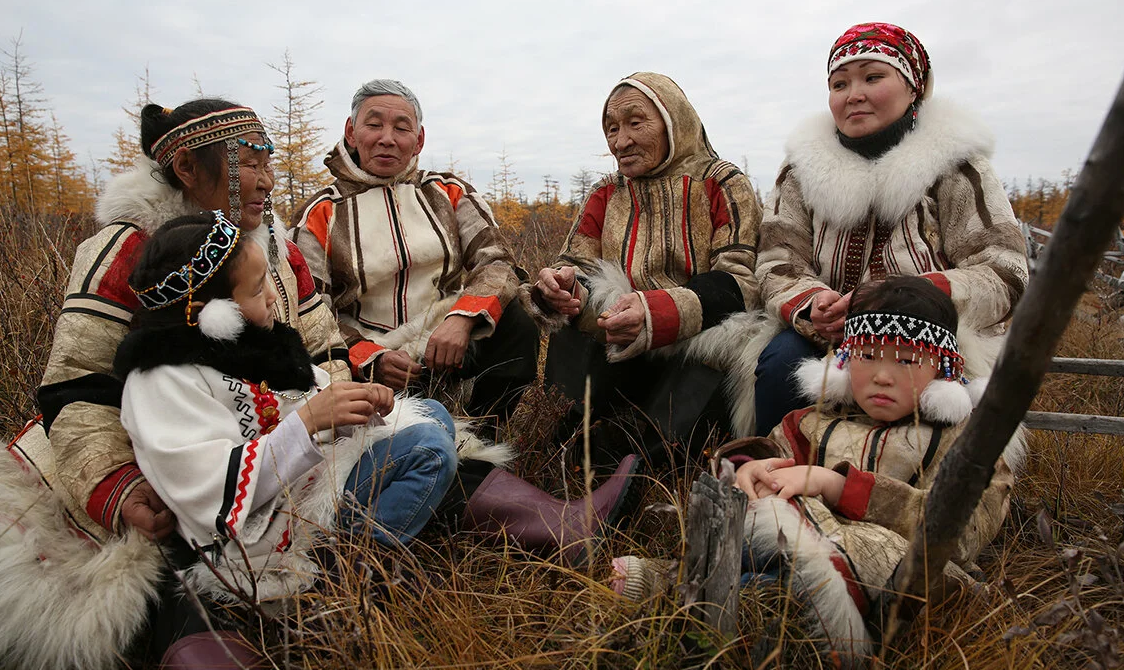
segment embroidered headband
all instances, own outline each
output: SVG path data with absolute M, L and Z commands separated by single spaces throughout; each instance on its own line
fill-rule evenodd
M 188 120 L 165 133 L 152 145 L 152 154 L 161 167 L 168 167 L 177 151 L 181 148 L 191 149 L 229 139 L 248 133 L 255 132 L 266 135 L 264 127 L 254 111 L 245 107 L 233 107 Z
M 828 61 L 828 76 L 845 63 L 857 60 L 875 60 L 889 64 L 901 73 L 917 94 L 918 98 L 924 98 L 930 83 L 929 75 L 931 67 L 929 57 L 923 45 L 912 33 L 896 25 L 876 22 L 855 25 L 844 32 L 833 44 Z
M 238 227 L 225 218 L 221 210 L 212 211 L 215 222 L 204 241 L 191 260 L 153 286 L 142 290 L 133 289 L 139 301 L 146 309 L 153 310 L 169 306 L 187 298 L 189 303 L 192 293 L 200 288 L 218 271 L 237 245 L 241 232 Z M 190 316 L 190 308 L 188 308 L 188 324 L 192 325 Z
M 837 351 L 837 367 L 842 368 L 849 358 L 853 349 L 858 347 L 890 344 L 909 347 L 924 360 L 926 353 L 939 367 L 948 381 L 960 380 L 963 370 L 963 359 L 959 352 L 956 335 L 944 327 L 919 317 L 891 312 L 870 311 L 847 316 L 844 327 L 844 339 Z

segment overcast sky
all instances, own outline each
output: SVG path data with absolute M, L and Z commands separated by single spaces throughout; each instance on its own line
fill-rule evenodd
M 110 154 L 114 129 L 128 123 L 121 106 L 134 98 L 138 78 L 148 66 L 155 102 L 171 107 L 195 96 L 194 77 L 206 94 L 230 98 L 268 115 L 281 100 L 279 76 L 265 65 L 279 62 L 288 47 L 298 76 L 323 85 L 321 116 L 326 147 L 340 137 L 352 93 L 365 80 L 376 77 L 399 78 L 420 96 L 427 137 L 421 166 L 444 168 L 452 159 L 480 190 L 486 188 L 504 148 L 531 199 L 541 190 L 546 173 L 560 181 L 565 195 L 571 175 L 581 169 L 612 170 L 598 120 L 604 98 L 619 78 L 637 70 L 657 70 L 676 80 L 696 107 L 720 156 L 743 166 L 766 193 L 782 160 L 784 140 L 799 119 L 827 108 L 825 61 L 832 41 L 850 24 L 874 20 L 898 23 L 916 34 L 931 54 L 936 96 L 955 99 L 980 114 L 997 134 L 996 167 L 1003 180 L 1058 179 L 1064 169 L 1078 170 L 1124 72 L 1124 0 L 870 0 L 866 2 L 611 2 L 395 2 L 189 1 L 0 0 L 0 35 L 7 48 L 22 28 L 24 53 L 79 157 L 100 159 Z

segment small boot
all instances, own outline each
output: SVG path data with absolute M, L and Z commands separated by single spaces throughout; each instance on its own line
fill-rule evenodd
M 242 636 L 233 631 L 219 630 L 214 633 L 208 632 L 190 634 L 175 641 L 165 652 L 159 667 L 163 670 L 233 670 L 237 668 L 257 669 L 267 667 L 265 660 L 252 649 Z
M 564 560 L 571 565 L 581 565 L 589 558 L 586 554 L 587 539 L 599 542 L 604 527 L 614 524 L 625 509 L 627 495 L 640 462 L 634 453 L 623 459 L 614 474 L 588 497 L 566 502 L 554 497 L 523 480 L 498 468 L 491 471 L 469 499 L 464 512 L 462 529 L 497 533 L 505 532 L 526 549 L 561 549 Z M 592 518 L 587 514 L 592 506 Z

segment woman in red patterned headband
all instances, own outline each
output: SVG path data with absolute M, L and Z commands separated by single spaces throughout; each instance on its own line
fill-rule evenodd
M 932 98 L 933 80 L 928 52 L 913 33 L 889 23 L 865 23 L 850 27 L 833 44 L 827 56 L 828 113 L 821 113 L 799 125 L 786 144 L 786 155 L 762 221 L 756 271 L 765 305 L 786 327 L 766 345 L 758 361 L 755 400 L 757 435 L 766 435 L 787 413 L 804 405 L 790 376 L 799 358 L 821 354 L 841 341 L 850 294 L 858 283 L 895 274 L 923 276 L 953 299 L 962 323 L 986 336 L 999 335 L 1029 280 L 1024 241 L 1003 187 L 988 161 L 994 145 L 992 134 L 975 117 L 948 102 Z M 986 376 L 995 355 L 979 355 L 966 361 L 969 376 Z

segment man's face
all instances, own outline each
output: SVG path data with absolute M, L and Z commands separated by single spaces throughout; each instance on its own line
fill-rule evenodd
M 399 96 L 391 95 L 381 95 L 367 98 L 360 107 L 355 122 L 349 117 L 345 125 L 345 140 L 357 151 L 361 168 L 372 175 L 385 178 L 393 177 L 405 169 L 413 157 L 419 154 L 424 145 L 424 130 L 417 121 L 415 110 L 409 101 Z
M 638 89 L 630 87 L 623 87 L 611 95 L 606 106 L 603 128 L 610 151 L 618 161 L 618 170 L 628 178 L 639 177 L 649 173 L 666 160 L 669 150 L 666 125 L 656 105 Z

